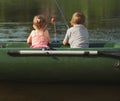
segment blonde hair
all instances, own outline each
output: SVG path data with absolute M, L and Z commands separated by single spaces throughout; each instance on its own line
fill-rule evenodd
M 42 15 L 36 15 L 35 17 L 34 15 L 33 23 L 36 27 L 41 28 L 45 28 L 47 24 L 45 17 Z
M 85 22 L 85 18 L 84 14 L 79 12 L 75 12 L 72 17 L 71 21 L 70 22 L 71 25 L 76 24 L 83 24 L 84 26 Z

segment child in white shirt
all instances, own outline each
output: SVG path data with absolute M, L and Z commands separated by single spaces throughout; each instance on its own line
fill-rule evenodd
M 76 12 L 73 14 L 70 24 L 71 22 L 72 27 L 68 29 L 64 39 L 63 41 L 63 45 L 70 44 L 70 47 L 73 48 L 88 48 L 89 46 L 89 36 L 87 28 L 85 26 L 85 17 L 82 13 Z

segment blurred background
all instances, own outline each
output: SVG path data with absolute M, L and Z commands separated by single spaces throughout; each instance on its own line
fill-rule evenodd
M 115 41 L 115 42 L 120 40 L 119 36 L 120 32 L 120 6 L 119 8 L 120 1 L 118 0 L 69 0 L 70 1 L 64 0 L 16 0 L 0 0 L 0 41 L 26 41 L 26 39 L 30 33 L 32 29 L 32 23 L 34 15 L 39 14 L 43 14 L 45 15 L 48 22 L 48 28 L 50 32 L 50 35 L 52 39 L 51 41 L 55 39 L 56 36 L 58 41 L 59 40 L 63 40 L 63 38 L 65 34 L 73 13 L 77 11 L 83 12 L 84 13 L 86 17 L 87 27 L 89 31 L 90 36 L 90 40 L 91 42 L 102 41 L 106 41 L 111 42 Z M 55 36 L 54 30 L 54 26 L 50 22 L 51 17 L 56 17 L 56 24 L 55 24 L 57 31 Z

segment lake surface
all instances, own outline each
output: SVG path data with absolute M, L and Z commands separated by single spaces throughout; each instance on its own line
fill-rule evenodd
M 67 28 L 68 25 L 72 15 L 75 11 L 79 11 L 84 13 L 86 17 L 87 27 L 89 31 L 90 37 L 90 41 L 116 41 L 120 41 L 119 34 L 120 36 L 120 6 L 119 8 L 120 1 L 118 0 L 73 0 L 69 0 L 69 2 L 64 0 L 25 0 L 0 0 L 0 41 L 26 41 L 26 40 L 32 29 L 32 24 L 33 16 L 37 14 L 44 14 L 46 17 L 48 21 L 48 28 L 50 32 L 50 35 L 53 41 L 55 38 L 55 33 L 54 26 L 50 22 L 51 17 L 56 17 L 57 20 L 55 26 L 56 24 L 57 33 L 56 31 L 57 40 L 63 40 L 63 38 L 66 32 Z
M 27 38 L 33 28 L 32 29 L 32 24 L 33 16 L 37 14 L 45 14 L 48 21 L 48 29 L 49 29 L 52 40 L 56 40 L 54 39 L 57 38 L 57 40 L 62 40 L 69 25 L 69 22 L 73 13 L 76 11 L 80 11 L 84 13 L 86 17 L 87 27 L 89 31 L 90 37 L 90 41 L 107 41 L 111 42 L 115 41 L 116 42 L 120 41 L 120 9 L 119 4 L 120 6 L 120 0 L 0 0 L 0 41 L 26 41 Z M 0 101 L 120 101 L 120 85 L 91 85 L 85 84 L 87 85 L 75 84 L 42 84 L 38 83 L 10 82 L 4 82 L 0 81 Z M 56 17 L 57 21 L 55 25 L 55 26 L 57 30 L 56 35 L 57 35 L 55 38 L 55 34 L 54 25 L 50 23 L 51 16 L 52 17 Z

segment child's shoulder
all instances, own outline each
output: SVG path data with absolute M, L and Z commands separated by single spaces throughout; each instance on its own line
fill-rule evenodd
M 73 26 L 68 29 L 69 31 L 74 29 L 74 26 Z
M 35 33 L 35 30 L 32 30 L 31 33 Z
M 35 30 L 32 30 L 31 33 L 32 36 L 35 32 Z

